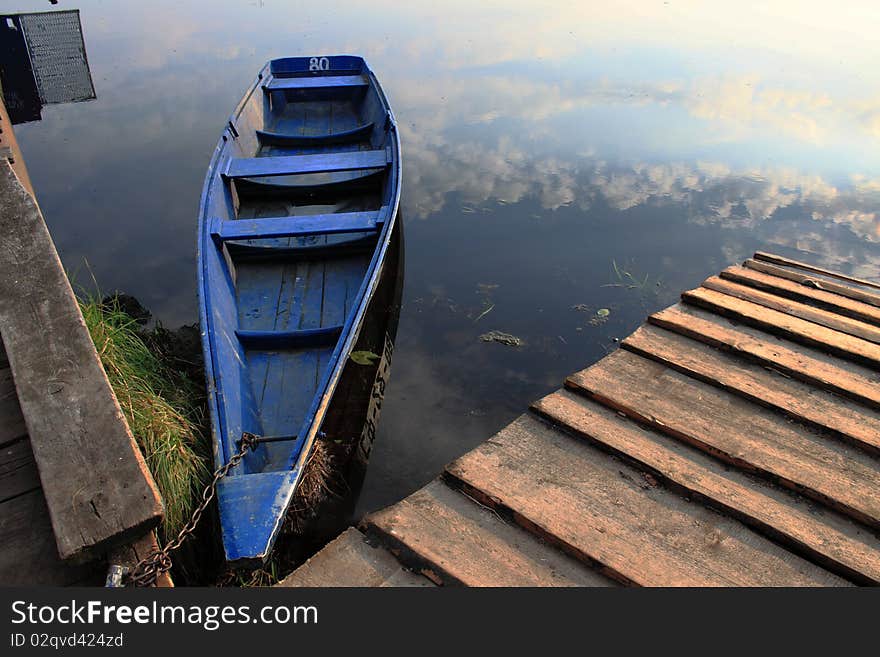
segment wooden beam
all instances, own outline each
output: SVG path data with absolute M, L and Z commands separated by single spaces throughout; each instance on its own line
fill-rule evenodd
M 30 178 L 7 111 L 4 102 L 0 98 L 0 157 L 5 157 L 13 169 L 20 182 L 30 195 L 35 196 Z
M 741 523 L 687 501 L 676 494 L 645 479 L 642 473 L 593 447 L 553 429 L 533 417 L 522 416 L 485 443 L 446 467 L 448 476 L 460 483 L 469 495 L 513 518 L 516 522 L 587 563 L 597 563 L 603 572 L 625 583 L 649 586 L 771 586 L 848 585 L 845 581 L 787 551 L 751 531 Z
M 769 410 L 685 376 L 660 364 L 620 349 L 588 369 L 571 375 L 565 385 L 643 424 L 687 443 L 722 461 L 802 493 L 867 525 L 880 529 L 880 500 L 876 493 L 880 486 L 880 470 L 875 459 L 859 450 L 829 439 Z
M 829 292 L 865 303 L 880 308 L 880 295 L 805 274 L 788 269 L 752 259 L 748 259 L 743 263 L 743 267 L 798 283 L 802 285 Z
M 796 268 L 834 278 L 859 285 L 870 287 L 876 289 L 880 289 L 880 283 L 845 275 L 841 273 L 825 269 L 806 263 L 786 258 L 773 254 L 762 252 L 755 252 L 754 259 L 777 265 Z
M 452 490 L 441 481 L 435 480 L 397 504 L 367 516 L 362 523 L 396 553 L 401 561 L 439 583 L 474 587 L 523 586 L 569 587 L 574 586 L 608 586 L 614 583 L 588 567 L 541 542 L 524 530 L 504 521 L 491 511 L 482 507 L 458 491 Z
M 684 302 L 759 328 L 764 331 L 775 333 L 793 341 L 802 343 L 839 356 L 863 363 L 875 368 L 880 368 L 880 345 L 799 318 L 792 315 L 765 307 L 705 288 L 698 288 L 683 293 L 681 298 Z
M 800 345 L 745 325 L 736 325 L 724 318 L 696 308 L 676 304 L 649 317 L 649 322 L 667 329 L 764 365 L 806 382 L 880 409 L 880 377 L 877 372 L 856 364 L 834 358 L 817 349 Z
M 880 345 L 880 327 L 803 303 L 799 302 L 716 276 L 711 276 L 702 283 L 703 287 L 780 312 Z
M 836 395 L 709 346 L 652 325 L 644 325 L 623 341 L 622 347 L 687 375 L 736 394 L 756 403 L 780 410 L 795 419 L 835 433 L 842 439 L 880 456 L 880 412 Z
M 158 524 L 162 516 L 162 506 L 157 489 L 127 425 L 97 355 L 73 293 L 36 202 L 21 185 L 9 164 L 0 163 L 0 197 L 4 201 L 0 210 L 0 328 L 41 479 L 60 557 L 87 556 L 141 536 Z
M 262 87 L 269 91 L 315 89 L 367 87 L 368 83 L 365 75 L 355 75 L 353 76 L 336 76 L 302 77 L 284 78 L 274 77 Z
M 869 530 L 843 516 L 815 505 L 806 498 L 725 466 L 700 452 L 660 433 L 646 430 L 609 409 L 567 391 L 558 391 L 536 402 L 532 408 L 544 417 L 605 450 L 649 471 L 655 477 L 691 498 L 695 498 L 734 516 L 772 538 L 781 540 L 807 557 L 843 576 L 865 584 L 880 584 L 880 539 Z
M 312 173 L 323 173 L 343 171 L 353 171 L 384 168 L 390 163 L 390 155 L 385 149 L 286 156 L 279 156 L 248 158 L 233 158 L 227 164 L 226 177 L 231 178 L 296 175 Z
M 296 237 L 303 236 L 375 231 L 387 217 L 387 206 L 379 210 L 321 215 L 295 216 L 252 219 L 240 219 L 228 221 L 215 220 L 211 227 L 211 237 L 218 243 L 227 241 Z
M 394 557 L 387 550 L 369 545 L 361 532 L 353 528 L 348 528 L 304 564 L 276 585 L 282 587 L 429 587 L 434 585 L 427 579 L 404 569 Z
M 841 315 L 880 326 L 880 309 L 875 306 L 827 291 L 808 286 L 798 282 L 741 266 L 732 266 L 721 272 L 720 277 L 764 291 L 829 310 Z

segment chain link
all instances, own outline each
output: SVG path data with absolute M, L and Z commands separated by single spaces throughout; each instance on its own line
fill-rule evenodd
M 141 587 L 152 586 L 159 576 L 169 570 L 172 566 L 170 554 L 182 545 L 185 540 L 193 533 L 203 513 L 216 495 L 216 488 L 220 480 L 227 475 L 229 471 L 240 463 L 245 454 L 257 444 L 258 436 L 244 431 L 241 438 L 239 451 L 231 457 L 227 463 L 216 470 L 211 481 L 203 490 L 201 503 L 197 506 L 188 522 L 181 530 L 175 539 L 169 542 L 161 549 L 152 553 L 137 564 L 129 573 L 125 581 L 126 585 Z

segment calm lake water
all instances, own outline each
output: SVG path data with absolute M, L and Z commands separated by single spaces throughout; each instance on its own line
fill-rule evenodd
M 228 2 L 62 2 L 53 8 L 48 2 L 0 2 L 3 12 L 78 8 L 96 95 L 93 101 L 43 106 L 41 120 L 16 126 L 30 174 L 63 262 L 87 286 L 93 274 L 103 292 L 119 289 L 136 296 L 168 327 L 196 321 L 195 244 L 198 200 L 209 157 L 225 120 L 264 61 L 284 55 L 363 54 L 381 79 L 401 126 L 404 151 L 405 291 L 391 380 L 360 508 L 367 511 L 395 501 L 434 478 L 445 463 L 475 446 L 523 411 L 529 402 L 557 388 L 565 375 L 597 361 L 640 324 L 646 314 L 674 302 L 680 291 L 761 249 L 877 280 L 880 265 L 880 4 L 869 2 L 820 10 L 799 2 L 756 3 L 650 2 L 286 2 L 279 0 Z M 494 328 L 525 340 L 521 348 L 481 342 L 478 336 Z

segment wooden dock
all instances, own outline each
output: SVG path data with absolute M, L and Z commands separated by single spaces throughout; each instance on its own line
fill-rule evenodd
M 280 586 L 353 585 L 581 586 L 589 585 L 690 586 L 820 586 L 877 585 L 880 577 L 880 286 L 761 252 L 682 295 L 682 302 L 655 314 L 605 359 L 567 378 L 563 388 L 534 403 L 530 410 L 476 449 L 447 466 L 442 476 L 397 504 L 370 515 L 281 582 Z
M 5 109 L 0 107 L 0 352 L 0 585 L 59 585 L 103 583 L 108 561 L 131 566 L 157 544 L 152 531 L 161 520 L 163 511 L 160 497 L 107 379 L 38 206 Z

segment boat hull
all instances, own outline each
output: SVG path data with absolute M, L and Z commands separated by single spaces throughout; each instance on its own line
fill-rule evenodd
M 332 458 L 347 486 L 359 487 L 357 472 L 363 469 L 369 449 L 362 426 L 368 414 L 377 372 L 388 364 L 393 344 L 393 288 L 402 258 L 398 215 L 401 177 L 400 146 L 393 114 L 375 76 L 359 56 L 272 59 L 261 71 L 229 119 L 211 161 L 202 196 L 199 226 L 199 286 L 203 344 L 216 466 L 226 465 L 240 452 L 244 436 L 252 445 L 218 485 L 218 506 L 227 561 L 258 561 L 268 558 L 318 443 L 334 445 Z M 364 365 L 356 351 L 378 354 Z

